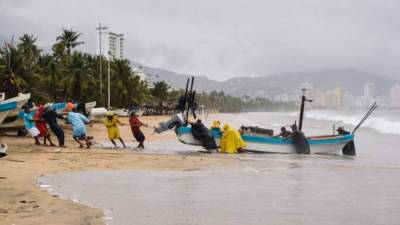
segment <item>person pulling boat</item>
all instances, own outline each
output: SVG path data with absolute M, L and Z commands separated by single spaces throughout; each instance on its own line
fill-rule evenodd
M 242 153 L 244 149 L 247 145 L 246 144 L 242 138 L 241 135 L 238 130 L 235 129 L 228 124 L 224 124 L 220 145 L 220 152 L 224 153 L 233 154 Z
M 116 148 L 117 146 L 115 139 L 118 139 L 121 143 L 124 148 L 126 148 L 126 146 L 122 138 L 121 138 L 118 126 L 118 124 L 122 126 L 124 125 L 118 118 L 115 114 L 114 112 L 107 112 L 106 114 L 106 118 L 104 122 L 105 127 L 106 126 L 109 139 L 113 144 Z
M 310 154 L 310 147 L 308 142 L 307 139 L 302 131 L 298 129 L 296 124 L 293 124 L 291 127 L 292 130 L 291 134 L 285 139 L 291 139 L 293 143 L 293 145 L 295 149 L 297 154 Z

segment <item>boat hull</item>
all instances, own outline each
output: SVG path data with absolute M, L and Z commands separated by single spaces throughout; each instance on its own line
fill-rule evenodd
M 15 114 L 15 112 L 10 113 L 7 117 L 3 124 L 0 125 L 0 129 L 20 129 L 24 127 L 24 120 L 23 122 L 24 111 L 21 109 L 24 104 L 25 106 L 25 102 L 18 111 L 18 114 Z M 65 109 L 67 104 L 65 103 L 53 103 L 48 105 L 53 108 L 53 110 L 60 114 L 62 114 Z M 36 107 L 32 107 L 30 114 L 33 116 L 36 113 L 37 109 Z M 61 122 L 63 123 L 63 119 Z M 17 108 L 18 110 L 18 105 Z
M 243 140 L 246 142 L 246 146 L 244 150 L 251 152 L 270 153 L 292 154 L 296 154 L 296 150 L 295 150 L 291 140 L 287 140 L 282 138 L 274 137 L 266 137 L 247 135 L 242 135 Z M 316 154 L 341 154 L 343 146 L 353 139 L 355 137 L 352 135 L 339 135 L 341 136 L 336 136 L 314 137 L 308 138 L 311 153 Z M 201 143 L 193 137 L 190 127 L 181 127 L 176 130 L 176 133 L 178 140 L 185 144 L 201 146 Z M 214 136 L 217 146 L 221 145 L 220 144 L 221 135 L 219 131 L 212 131 L 212 135 Z
M 17 102 L 0 102 L 0 125 L 6 119 L 9 114 L 17 108 Z
M 3 104 L 7 103 L 14 102 L 16 103 L 16 107 L 7 114 L 5 119 L 1 122 L 0 128 L 6 128 L 18 126 L 23 126 L 23 121 L 19 119 L 19 114 L 23 106 L 27 103 L 31 96 L 30 94 L 20 94 L 19 96 L 5 100 L 6 101 L 2 102 Z

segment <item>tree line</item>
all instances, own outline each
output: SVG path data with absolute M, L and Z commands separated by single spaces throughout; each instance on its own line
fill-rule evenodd
M 82 34 L 71 29 L 63 29 L 61 34 L 57 37 L 50 53 L 44 52 L 37 44 L 37 39 L 33 35 L 25 34 L 21 36 L 15 44 L 7 43 L 0 49 L 0 77 L 1 91 L 6 93 L 7 98 L 15 97 L 19 92 L 31 93 L 33 102 L 38 103 L 69 101 L 85 102 L 96 101 L 100 107 L 106 105 L 107 88 L 103 88 L 100 93 L 100 68 L 103 72 L 102 81 L 105 87 L 107 83 L 108 59 L 103 56 L 93 55 L 77 51 L 76 47 L 86 44 L 79 39 Z M 145 81 L 140 79 L 139 75 L 132 68 L 128 59 L 111 58 L 110 62 L 110 84 L 112 92 L 111 99 L 112 108 L 120 108 L 133 105 L 154 104 L 164 103 L 173 105 L 184 91 L 172 89 L 166 82 L 160 81 L 149 84 Z M 197 93 L 197 103 L 209 109 L 224 112 L 280 110 L 291 109 L 295 105 L 274 102 L 264 98 L 236 97 L 214 91 L 210 93 Z

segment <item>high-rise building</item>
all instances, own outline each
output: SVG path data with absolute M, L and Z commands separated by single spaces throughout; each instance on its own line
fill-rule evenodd
M 390 91 L 391 106 L 394 108 L 400 108 L 400 85 L 398 84 L 397 84 L 391 88 Z
M 123 50 L 124 48 L 124 36 L 123 34 L 119 34 L 104 30 L 102 30 L 100 34 L 99 30 L 97 33 L 96 42 L 96 55 L 100 55 L 100 54 L 106 57 L 107 58 L 110 56 L 117 59 L 122 59 L 124 54 Z
M 374 93 L 375 95 L 374 90 L 375 88 L 373 83 L 366 83 L 364 86 L 364 97 L 374 97 Z
M 335 108 L 338 110 L 343 110 L 345 107 L 345 100 L 344 96 L 345 98 L 344 92 L 342 88 L 337 87 L 337 89 L 336 87 L 334 91 L 335 101 Z

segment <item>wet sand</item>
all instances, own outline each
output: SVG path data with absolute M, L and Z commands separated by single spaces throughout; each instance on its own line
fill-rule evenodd
M 28 137 L 2 136 L 1 141 L 8 144 L 8 156 L 0 159 L 0 218 L 1 224 L 49 224 L 104 224 L 104 211 L 63 199 L 44 190 L 40 190 L 36 185 L 35 178 L 61 172 L 124 169 L 177 170 L 197 170 L 211 165 L 222 166 L 233 166 L 238 162 L 229 158 L 219 157 L 208 157 L 200 154 L 196 155 L 176 155 L 148 154 L 144 151 L 114 149 L 83 149 L 77 148 L 77 144 L 72 141 L 70 128 L 66 128 L 66 148 L 38 146 L 33 145 L 33 139 Z M 141 117 L 142 121 L 151 127 L 142 129 L 148 141 L 155 141 L 170 140 L 175 138 L 173 134 L 152 135 L 153 127 L 159 122 L 165 120 L 169 117 Z M 88 135 L 95 137 L 95 141 L 102 142 L 107 140 L 106 128 L 101 123 L 95 123 L 88 127 Z M 129 125 L 120 128 L 122 137 L 128 142 L 132 143 L 132 136 Z M 121 118 L 124 123 L 128 124 L 127 118 Z M 52 140 L 56 142 L 54 135 Z

